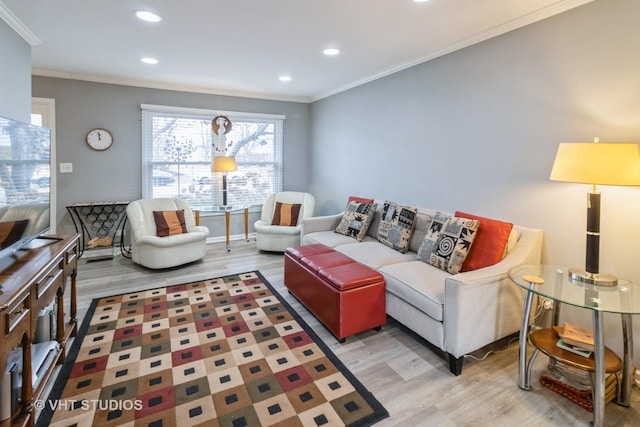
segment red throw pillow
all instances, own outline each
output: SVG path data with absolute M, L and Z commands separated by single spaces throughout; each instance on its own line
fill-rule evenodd
M 156 233 L 158 237 L 163 237 L 185 233 L 187 233 L 184 214 L 184 210 L 177 210 L 173 211 L 153 211 L 154 219 L 156 223 L 157 232 Z
M 23 235 L 28 223 L 28 220 L 16 220 L 18 221 L 0 222 L 0 250 L 8 247 L 12 244 L 18 241 Z
M 374 203 L 374 199 L 358 197 L 359 196 L 350 196 L 348 200 L 347 205 L 348 206 L 351 201 L 355 201 L 359 203 L 368 204 L 372 204 Z
M 291 204 L 276 202 L 275 210 L 271 225 L 286 226 L 296 226 L 301 208 L 301 204 Z
M 481 222 L 473 244 L 463 265 L 461 271 L 470 271 L 496 264 L 503 258 L 504 253 L 513 224 L 474 215 L 463 212 L 456 211 L 454 216 L 478 220 Z

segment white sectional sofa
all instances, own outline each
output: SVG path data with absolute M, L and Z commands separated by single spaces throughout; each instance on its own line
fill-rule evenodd
M 324 244 L 382 273 L 386 282 L 386 312 L 392 317 L 444 352 L 448 357 L 450 371 L 456 375 L 461 373 L 464 356 L 491 343 L 519 331 L 524 297 L 520 288 L 510 282 L 507 273 L 510 268 L 522 264 L 540 264 L 543 235 L 541 230 L 514 225 L 510 235 L 504 258 L 496 264 L 470 271 L 451 274 L 417 259 L 417 253 L 436 213 L 434 209 L 418 208 L 408 253 L 402 253 L 381 243 L 377 240 L 383 201 L 377 201 L 376 213 L 366 236 L 362 241 L 334 232 L 342 218 L 341 214 L 303 219 L 301 241 L 303 245 Z

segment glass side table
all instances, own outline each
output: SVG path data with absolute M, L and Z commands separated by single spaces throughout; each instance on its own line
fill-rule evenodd
M 519 340 L 519 371 L 518 386 L 525 391 L 530 389 L 531 366 L 538 351 L 537 346 L 527 362 L 527 344 L 529 336 L 529 321 L 533 296 L 538 295 L 556 302 L 554 310 L 554 324 L 557 323 L 559 303 L 566 304 L 592 310 L 592 319 L 594 334 L 595 350 L 592 355 L 595 374 L 593 382 L 593 426 L 602 426 L 604 421 L 605 357 L 602 317 L 602 312 L 620 313 L 622 318 L 622 327 L 624 343 L 622 378 L 616 401 L 620 405 L 629 406 L 632 376 L 632 363 L 633 351 L 631 315 L 640 313 L 640 286 L 625 280 L 619 280 L 616 286 L 601 286 L 582 283 L 571 279 L 567 268 L 553 265 L 521 265 L 510 270 L 508 276 L 517 285 L 527 291 L 525 301 Z M 561 360 L 555 354 L 556 359 Z
M 244 211 L 244 220 L 245 240 L 249 242 L 248 230 L 249 209 L 252 205 L 242 205 L 232 206 L 226 205 L 228 206 L 202 206 L 194 207 L 194 212 L 196 225 L 199 225 L 200 221 L 200 214 L 205 213 L 220 214 L 224 213 L 225 217 L 226 245 L 227 252 L 231 250 L 230 243 L 230 216 L 232 212 Z

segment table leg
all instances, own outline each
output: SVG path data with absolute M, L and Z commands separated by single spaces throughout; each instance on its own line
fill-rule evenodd
M 225 217 L 226 237 L 226 247 L 227 251 L 230 251 L 230 211 L 226 211 L 225 213 Z
M 633 373 L 633 340 L 631 315 L 627 314 L 622 314 L 623 343 L 624 349 L 622 378 L 617 397 L 616 402 L 618 404 L 626 407 L 630 406 L 630 397 Z
M 249 239 L 248 234 L 249 212 L 249 208 L 247 206 L 244 210 L 244 221 L 245 235 L 245 239 L 248 243 Z
M 533 292 L 527 291 L 526 297 L 523 310 L 523 314 L 519 337 L 519 370 L 518 387 L 524 390 L 531 390 L 530 379 L 530 368 L 527 367 L 527 347 L 528 341 L 529 321 L 531 308 L 533 297 Z
M 599 310 L 593 310 L 593 318 L 594 340 L 595 349 L 594 353 L 595 363 L 595 372 L 593 384 L 593 427 L 603 426 L 604 420 L 604 402 L 605 376 L 604 353 L 602 314 Z

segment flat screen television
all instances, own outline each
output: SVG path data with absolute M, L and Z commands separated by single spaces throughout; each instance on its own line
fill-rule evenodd
M 49 129 L 37 126 L 0 116 L 0 261 L 10 257 L 34 239 L 44 234 L 50 228 L 50 175 L 51 135 Z

